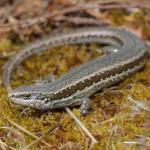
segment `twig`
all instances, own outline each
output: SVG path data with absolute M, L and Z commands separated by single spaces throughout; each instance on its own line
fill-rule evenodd
M 80 128 L 89 136 L 92 141 L 92 144 L 98 143 L 98 142 L 89 131 L 81 122 L 72 112 L 67 106 L 65 109 L 68 113 L 75 121 Z
M 64 17 L 60 17 L 62 18 L 58 21 L 62 20 L 60 21 L 65 21 L 78 25 L 108 25 L 108 23 L 107 22 L 103 22 L 95 19 L 93 18 L 87 18 L 83 17 L 85 18 L 81 17 L 68 17 L 62 16 Z
M 111 130 L 108 141 L 106 146 L 106 150 L 107 150 L 111 149 L 109 148 L 112 137 L 112 136 L 114 132 L 114 130 Z
M 110 144 L 114 133 L 116 133 L 116 132 L 119 126 L 116 125 L 116 126 L 114 126 L 111 128 L 112 129 L 109 136 L 109 138 L 106 146 L 106 150 L 109 150 L 110 148 L 109 146 L 110 146 Z M 112 148 L 113 149 L 113 147 Z M 112 144 L 113 144 L 113 143 Z M 113 145 L 112 145 L 113 146 Z
M 3 23 L 9 16 L 19 4 L 21 1 L 22 0 L 15 0 L 13 5 L 9 7 L 7 11 L 3 17 L 0 21 L 0 23 Z
M 0 127 L 1 131 L 3 129 L 7 130 L 16 135 L 18 136 L 16 137 L 21 137 L 18 139 L 21 139 L 22 146 L 25 145 L 25 139 L 22 134 L 23 133 L 21 133 L 16 129 L 12 127 L 5 126 L 1 126 L 3 127 Z M 7 131 L 7 133 L 8 133 L 8 132 Z
M 7 150 L 7 148 L 13 150 L 17 150 L 15 149 L 14 148 L 10 146 L 5 143 L 0 139 L 0 146 L 2 150 Z
M 30 148 L 28 147 L 30 147 L 38 142 L 42 140 L 48 135 L 54 133 L 52 132 L 56 132 L 54 131 L 60 127 L 60 125 L 58 124 L 55 126 L 46 133 L 46 134 L 39 138 L 34 141 L 28 145 L 23 148 L 22 150 L 26 150 Z
M 145 144 L 141 142 L 137 141 L 125 141 L 121 143 L 124 143 L 122 144 L 135 145 L 147 147 L 150 147 L 150 144 Z
M 88 9 L 94 9 L 98 8 L 98 9 L 102 10 L 117 9 L 115 8 L 121 9 L 134 8 L 141 8 L 150 9 L 150 7 L 148 5 L 140 4 L 141 5 L 135 4 L 129 4 L 131 3 L 127 4 L 126 3 L 120 4 L 121 3 L 117 4 L 110 4 L 104 5 L 104 2 L 88 2 L 90 3 L 86 3 L 78 4 L 78 5 L 67 8 L 65 8 L 58 12 L 48 13 L 44 14 L 44 15 L 33 18 L 32 18 L 25 20 L 19 21 L 15 24 L 10 24 L 10 23 L 2 25 L 0 25 L 1 29 L 3 27 L 7 28 L 5 27 L 10 27 L 12 30 L 14 26 L 16 26 L 21 29 L 23 29 L 34 25 L 35 24 L 39 24 L 44 22 L 49 19 L 53 18 L 57 16 L 60 16 L 65 15 L 65 14 L 74 12 Z
M 132 97 L 128 95 L 128 98 L 126 98 L 135 104 L 140 108 L 148 112 L 150 112 L 150 111 L 149 107 L 145 105 L 145 104 L 138 101 L 135 101 Z
M 113 122 L 114 120 L 121 119 L 125 118 L 129 116 L 129 114 L 125 114 L 127 115 L 118 116 L 114 116 L 114 117 L 107 120 L 101 122 L 100 125 L 103 125 L 110 122 Z
M 143 135 L 140 135 L 136 134 L 135 136 L 143 138 L 150 141 L 150 137 L 147 137 Z
M 22 115 L 26 113 L 26 111 L 30 110 L 30 108 L 25 108 L 19 115 L 17 118 L 19 120 L 20 119 Z
M 25 129 L 19 125 L 15 123 L 9 119 L 3 116 L 0 116 L 0 117 L 5 119 L 6 120 L 14 126 L 20 130 L 33 138 L 37 140 L 38 139 L 40 138 L 38 137 Z M 45 141 L 43 140 L 41 140 L 41 142 L 49 147 L 51 147 L 51 145 Z

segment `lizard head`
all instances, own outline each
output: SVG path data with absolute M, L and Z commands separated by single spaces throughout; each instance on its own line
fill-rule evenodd
M 11 101 L 17 104 L 30 107 L 37 109 L 43 110 L 50 109 L 51 105 L 50 104 L 53 99 L 54 93 L 53 95 L 53 91 L 49 91 L 48 94 L 43 92 L 44 91 L 40 92 L 40 89 L 43 89 L 43 87 L 38 85 L 33 85 L 35 86 L 30 85 L 32 86 L 21 86 L 13 90 L 8 94 L 10 99 L 11 99 Z

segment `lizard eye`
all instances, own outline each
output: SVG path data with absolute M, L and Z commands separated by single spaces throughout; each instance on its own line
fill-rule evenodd
M 27 97 L 27 99 L 31 97 L 31 95 L 30 94 L 26 94 L 25 97 L 26 99 Z

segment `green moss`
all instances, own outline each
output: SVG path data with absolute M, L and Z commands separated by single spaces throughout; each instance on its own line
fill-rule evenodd
M 112 21 L 111 23 L 116 26 L 123 25 L 125 21 L 124 16 L 125 18 L 125 11 L 119 10 L 120 9 L 115 9 L 109 12 L 107 18 L 108 16 L 108 19 Z
M 117 149 L 129 149 L 129 145 L 123 144 L 123 141 L 132 141 L 137 140 L 136 134 L 148 136 L 149 137 L 150 129 L 148 125 L 149 119 L 149 113 L 138 107 L 138 111 L 133 110 L 137 108 L 136 104 L 127 99 L 127 95 L 132 96 L 136 102 L 140 102 L 149 107 L 150 92 L 150 61 L 148 61 L 144 69 L 117 85 L 118 90 L 104 90 L 109 92 L 92 97 L 92 110 L 89 115 L 85 117 L 81 116 L 78 107 L 73 109 L 73 113 L 77 116 L 90 131 L 99 142 L 92 147 L 92 150 L 105 149 L 108 144 L 110 149 L 112 149 L 112 145 Z M 74 120 L 63 110 L 43 112 L 31 109 L 27 110 L 23 113 L 24 108 L 13 104 L 10 102 L 8 103 L 7 93 L 3 86 L 0 89 L 0 115 L 4 116 L 39 137 L 40 137 L 52 129 L 55 125 L 60 124 L 60 128 L 51 134 L 47 135 L 43 140 L 52 145 L 53 149 L 57 149 L 63 145 L 67 145 L 70 140 L 76 148 L 78 144 L 81 149 L 83 149 L 90 146 L 90 140 L 76 124 Z M 14 87 L 25 84 L 30 84 L 47 75 L 53 73 L 58 77 L 65 73 L 70 69 L 98 56 L 100 54 L 95 50 L 99 48 L 97 44 L 88 45 L 70 46 L 66 45 L 62 47 L 52 49 L 41 54 L 31 57 L 22 63 L 22 65 L 13 74 L 13 81 L 12 83 Z M 107 17 L 112 21 L 114 25 L 123 25 L 129 23 L 124 19 L 127 15 L 123 12 L 114 10 L 107 14 L 111 16 Z M 1 39 L 0 46 L 0 51 L 3 52 L 9 53 L 10 49 L 16 51 L 20 46 L 12 44 L 9 39 Z M 12 136 L 7 137 L 5 131 L 0 131 L 0 138 L 2 134 L 5 138 L 5 142 L 16 148 L 20 147 L 21 140 L 19 139 L 13 143 L 10 141 Z M 130 16 L 134 20 L 136 20 L 135 28 L 138 28 L 141 24 L 139 20 L 144 19 L 142 13 L 135 13 Z M 0 127 L 9 126 L 18 130 L 20 129 L 17 128 L 8 121 L 4 119 L 0 119 Z M 25 144 L 27 145 L 35 140 L 32 137 L 20 131 L 25 139 Z M 31 147 L 31 149 L 39 149 L 47 146 L 40 142 L 38 142 Z M 143 31 L 147 32 L 147 38 L 150 33 L 145 26 L 145 25 L 141 26 Z M 1 59 L 1 67 L 6 61 L 6 59 Z M 135 149 L 138 147 L 134 145 L 130 149 Z M 110 136 L 111 138 L 109 143 Z

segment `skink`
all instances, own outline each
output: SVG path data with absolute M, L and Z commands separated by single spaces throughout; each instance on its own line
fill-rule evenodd
M 138 37 L 131 33 L 122 29 L 118 29 L 109 27 L 93 27 L 89 28 L 83 28 L 64 33 L 59 33 L 57 34 L 38 41 L 24 48 L 18 53 L 11 57 L 9 61 L 5 64 L 3 75 L 3 80 L 4 84 L 8 90 L 8 95 L 11 101 L 21 105 L 32 107 L 36 109 L 44 110 L 62 108 L 70 106 L 81 105 L 80 110 L 82 114 L 87 114 L 90 106 L 90 97 L 96 92 L 104 88 L 112 85 L 124 79 L 138 71 L 138 70 L 144 66 L 146 59 L 146 48 L 143 42 Z M 58 79 L 47 83 L 37 84 L 26 86 L 22 86 L 12 90 L 10 84 L 10 79 L 12 72 L 18 64 L 28 57 L 43 51 L 49 48 L 60 46 L 62 46 L 65 44 L 75 44 L 90 43 L 95 42 L 115 47 L 114 51 L 104 57 L 100 58 L 100 57 L 97 58 L 70 70 L 70 71 L 63 75 Z

